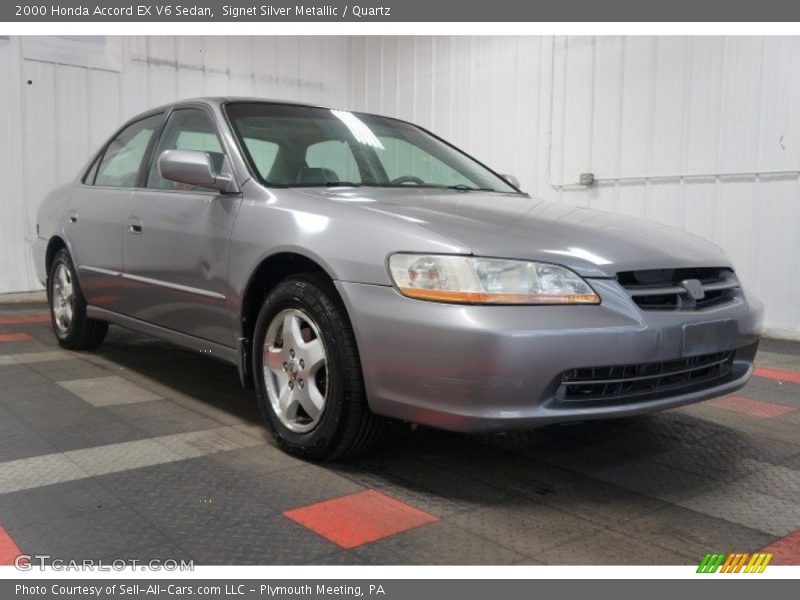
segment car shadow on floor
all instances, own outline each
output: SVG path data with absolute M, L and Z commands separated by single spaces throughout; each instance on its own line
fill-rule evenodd
M 443 499 L 474 505 L 520 506 L 534 502 L 556 505 L 563 510 L 593 516 L 591 507 L 586 510 L 580 507 L 595 504 L 595 513 L 601 515 L 614 503 L 646 511 L 708 491 L 712 485 L 740 476 L 737 459 L 725 455 L 729 447 L 736 446 L 737 432 L 727 427 L 717 427 L 694 417 L 676 417 L 686 428 L 705 429 L 708 435 L 718 439 L 713 443 L 705 436 L 692 442 L 667 435 L 675 426 L 676 416 L 655 415 L 622 421 L 590 422 L 566 426 L 553 425 L 527 432 L 488 436 L 461 435 L 421 428 L 414 430 L 396 425 L 370 454 L 337 464 L 330 467 L 372 487 L 422 489 Z M 718 463 L 711 478 L 702 472 L 702 461 L 696 461 L 698 454 Z
M 236 368 L 230 364 L 186 350 L 147 336 L 116 327 L 111 327 L 105 342 L 88 357 L 96 356 L 167 388 L 179 397 L 190 398 L 228 413 L 232 416 L 255 424 L 263 422 L 252 392 L 242 387 Z
M 465 435 L 391 422 L 377 447 L 365 455 L 320 466 L 362 485 L 384 491 L 441 516 L 479 508 L 525 506 L 533 502 L 556 505 L 561 509 L 595 517 L 607 513 L 609 505 L 645 510 L 657 508 L 659 503 L 675 503 L 742 476 L 747 467 L 746 458 L 759 455 L 758 443 L 732 428 L 676 410 L 647 416 L 609 421 L 593 421 L 567 425 L 551 425 L 530 431 L 497 435 Z M 262 424 L 253 393 L 241 387 L 235 367 L 114 326 L 103 346 L 95 352 L 96 356 L 171 390 L 178 397 L 189 398 L 252 424 Z

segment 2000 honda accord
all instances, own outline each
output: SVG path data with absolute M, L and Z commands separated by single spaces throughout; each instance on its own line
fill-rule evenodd
M 549 423 L 635 415 L 691 403 L 738 389 L 750 378 L 761 326 L 762 305 L 741 288 L 733 268 L 717 247 L 690 234 L 632 218 L 535 200 L 520 191 L 512 177 L 503 177 L 427 131 L 397 119 L 310 106 L 248 99 L 199 99 L 154 109 L 128 122 L 97 153 L 75 181 L 53 191 L 40 207 L 35 258 L 40 279 L 47 285 L 55 335 L 65 348 L 88 349 L 100 344 L 112 322 L 236 364 L 244 384 L 254 387 L 266 422 L 285 450 L 308 458 L 333 459 L 364 449 L 375 439 L 386 417 L 458 431 L 494 432 Z

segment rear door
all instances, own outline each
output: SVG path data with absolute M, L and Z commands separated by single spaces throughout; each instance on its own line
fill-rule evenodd
M 143 185 L 129 197 L 125 214 L 126 225 L 123 237 L 124 266 L 128 287 L 126 295 L 130 303 L 128 310 L 132 316 L 163 327 L 229 346 L 234 346 L 232 313 L 226 303 L 229 292 L 227 284 L 230 236 L 242 196 L 179 184 L 163 178 L 158 169 L 158 157 L 167 149 L 197 150 L 208 152 L 217 171 L 231 173 L 229 163 L 211 114 L 200 106 L 174 109 L 169 116 L 154 150 Z
M 73 259 L 79 272 L 82 290 L 89 304 L 120 312 L 124 305 L 124 282 L 120 276 L 123 266 L 122 238 L 126 206 L 140 175 L 144 159 L 164 116 L 162 112 L 138 120 L 126 126 L 107 144 L 69 200 L 66 233 Z

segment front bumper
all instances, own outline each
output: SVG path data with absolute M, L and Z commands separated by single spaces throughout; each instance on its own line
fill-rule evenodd
M 46 253 L 48 244 L 48 240 L 37 236 L 35 240 L 31 243 L 32 249 L 32 253 L 35 271 L 37 278 L 43 286 L 47 286 L 46 259 Z
M 761 332 L 763 305 L 745 293 L 725 304 L 699 311 L 641 311 L 614 280 L 590 280 L 603 302 L 597 306 L 476 306 L 445 304 L 415 300 L 403 296 L 390 287 L 341 282 L 336 285 L 348 309 L 357 338 L 370 407 L 376 414 L 455 431 L 488 432 L 530 428 L 548 423 L 619 417 L 656 411 L 692 403 L 733 391 L 744 385 L 752 374 L 755 351 Z M 672 361 L 692 354 L 685 348 L 684 325 L 724 320 L 734 322 L 733 339 L 704 341 L 706 351 L 735 350 L 730 374 L 708 387 L 610 403 L 567 405 L 556 397 L 563 373 L 567 370 L 610 365 L 626 365 Z

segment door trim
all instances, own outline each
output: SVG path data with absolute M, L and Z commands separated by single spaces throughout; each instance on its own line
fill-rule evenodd
M 219 293 L 183 285 L 150 278 L 143 277 L 85 265 L 80 265 L 77 269 L 101 274 L 120 277 L 123 279 L 165 288 L 222 301 L 226 301 L 226 296 Z

